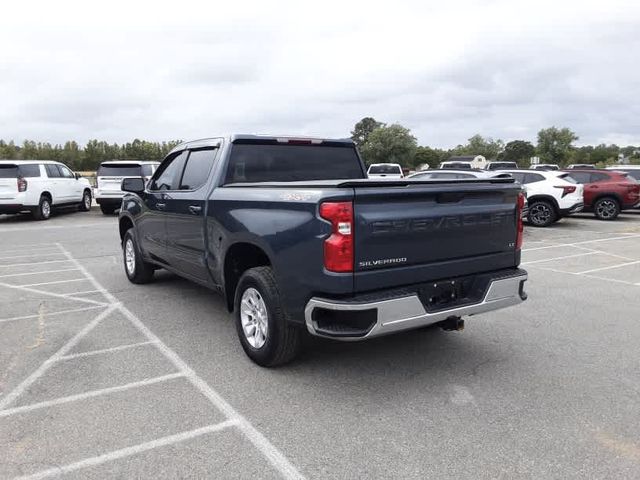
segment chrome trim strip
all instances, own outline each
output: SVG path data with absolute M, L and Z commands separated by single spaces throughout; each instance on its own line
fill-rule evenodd
M 357 341 L 406 330 L 423 327 L 445 320 L 450 317 L 457 317 L 482 313 L 520 304 L 523 300 L 520 296 L 520 283 L 527 280 L 528 276 L 524 274 L 492 281 L 483 299 L 477 303 L 432 313 L 426 311 L 417 295 L 411 295 L 394 299 L 363 303 L 352 303 L 336 301 L 314 297 L 307 304 L 305 308 L 305 321 L 307 329 L 312 335 L 326 337 L 344 341 Z M 377 322 L 366 335 L 359 337 L 343 337 L 326 335 L 317 331 L 316 325 L 312 318 L 312 311 L 318 307 L 332 310 L 351 311 L 374 309 L 378 311 Z

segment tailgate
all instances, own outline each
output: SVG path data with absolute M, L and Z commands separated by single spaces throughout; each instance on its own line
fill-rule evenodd
M 101 193 L 112 193 L 121 192 L 121 186 L 122 180 L 127 177 L 97 177 L 97 186 Z
M 18 167 L 13 164 L 0 164 L 0 199 L 14 199 L 18 193 L 17 176 L 18 178 Z
M 424 183 L 406 186 L 384 186 L 355 188 L 354 206 L 355 222 L 355 291 L 365 291 L 444 279 L 516 266 L 516 204 L 520 187 L 511 181 L 490 183 L 471 180 L 459 182 L 442 182 Z

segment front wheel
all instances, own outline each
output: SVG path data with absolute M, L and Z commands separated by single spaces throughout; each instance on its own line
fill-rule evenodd
M 620 206 L 617 200 L 613 198 L 605 197 L 607 198 L 602 198 L 596 201 L 594 205 L 594 213 L 597 218 L 601 220 L 615 220 L 621 212 Z
M 536 227 L 547 227 L 556 221 L 557 215 L 553 206 L 550 202 L 543 200 L 535 200 L 537 201 L 530 202 L 528 216 L 529 223 Z
M 125 272 L 128 278 L 132 283 L 141 284 L 147 283 L 152 280 L 154 273 L 154 269 L 152 265 L 144 261 L 134 231 L 131 227 L 125 234 L 122 245 L 123 249 L 123 257 Z
M 271 267 L 258 267 L 247 270 L 240 279 L 235 294 L 234 309 L 236 328 L 242 347 L 251 360 L 261 366 L 270 367 L 286 363 L 294 359 L 300 349 L 301 333 L 299 329 L 289 324 L 286 318 L 275 276 Z

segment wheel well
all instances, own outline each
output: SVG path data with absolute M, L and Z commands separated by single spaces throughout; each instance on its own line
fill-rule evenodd
M 224 282 L 225 294 L 229 311 L 233 311 L 235 292 L 238 282 L 243 273 L 248 269 L 260 266 L 267 266 L 271 265 L 269 258 L 262 249 L 252 244 L 246 243 L 238 243 L 230 247 L 226 254 L 224 264 Z
M 47 191 L 43 191 L 41 194 L 41 196 L 44 196 L 48 198 L 51 203 L 52 201 L 52 197 L 51 193 Z
M 131 228 L 133 228 L 133 223 L 131 219 L 125 216 L 120 219 L 119 224 L 119 231 L 121 240 L 123 240 L 125 233 Z
M 85 192 L 89 192 L 89 194 L 93 194 L 92 193 L 90 188 L 85 188 L 83 193 Z
M 616 194 L 612 192 L 607 192 L 609 193 L 603 193 L 599 195 L 593 199 L 593 206 L 598 201 L 605 198 L 610 198 L 616 201 L 621 208 L 623 203 L 620 197 Z
M 538 200 L 543 200 L 548 202 L 552 205 L 556 212 L 557 214 L 559 210 L 559 207 L 557 202 L 556 199 L 550 196 L 542 195 L 535 195 L 527 199 L 529 205 L 534 202 Z

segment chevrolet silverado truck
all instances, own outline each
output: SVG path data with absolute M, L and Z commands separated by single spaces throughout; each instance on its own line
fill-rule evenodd
M 234 135 L 183 143 L 171 151 L 146 185 L 139 177 L 122 180 L 123 200 L 118 222 L 126 274 L 131 283 L 151 282 L 155 270 L 162 268 L 222 293 L 234 320 L 241 345 L 249 358 L 261 366 L 274 366 L 292 360 L 299 350 L 304 333 L 344 341 L 354 341 L 435 324 L 447 329 L 460 329 L 463 317 L 515 305 L 527 299 L 524 289 L 527 273 L 519 267 L 523 232 L 521 211 L 525 198 L 513 178 L 400 180 L 370 180 L 352 140 Z

